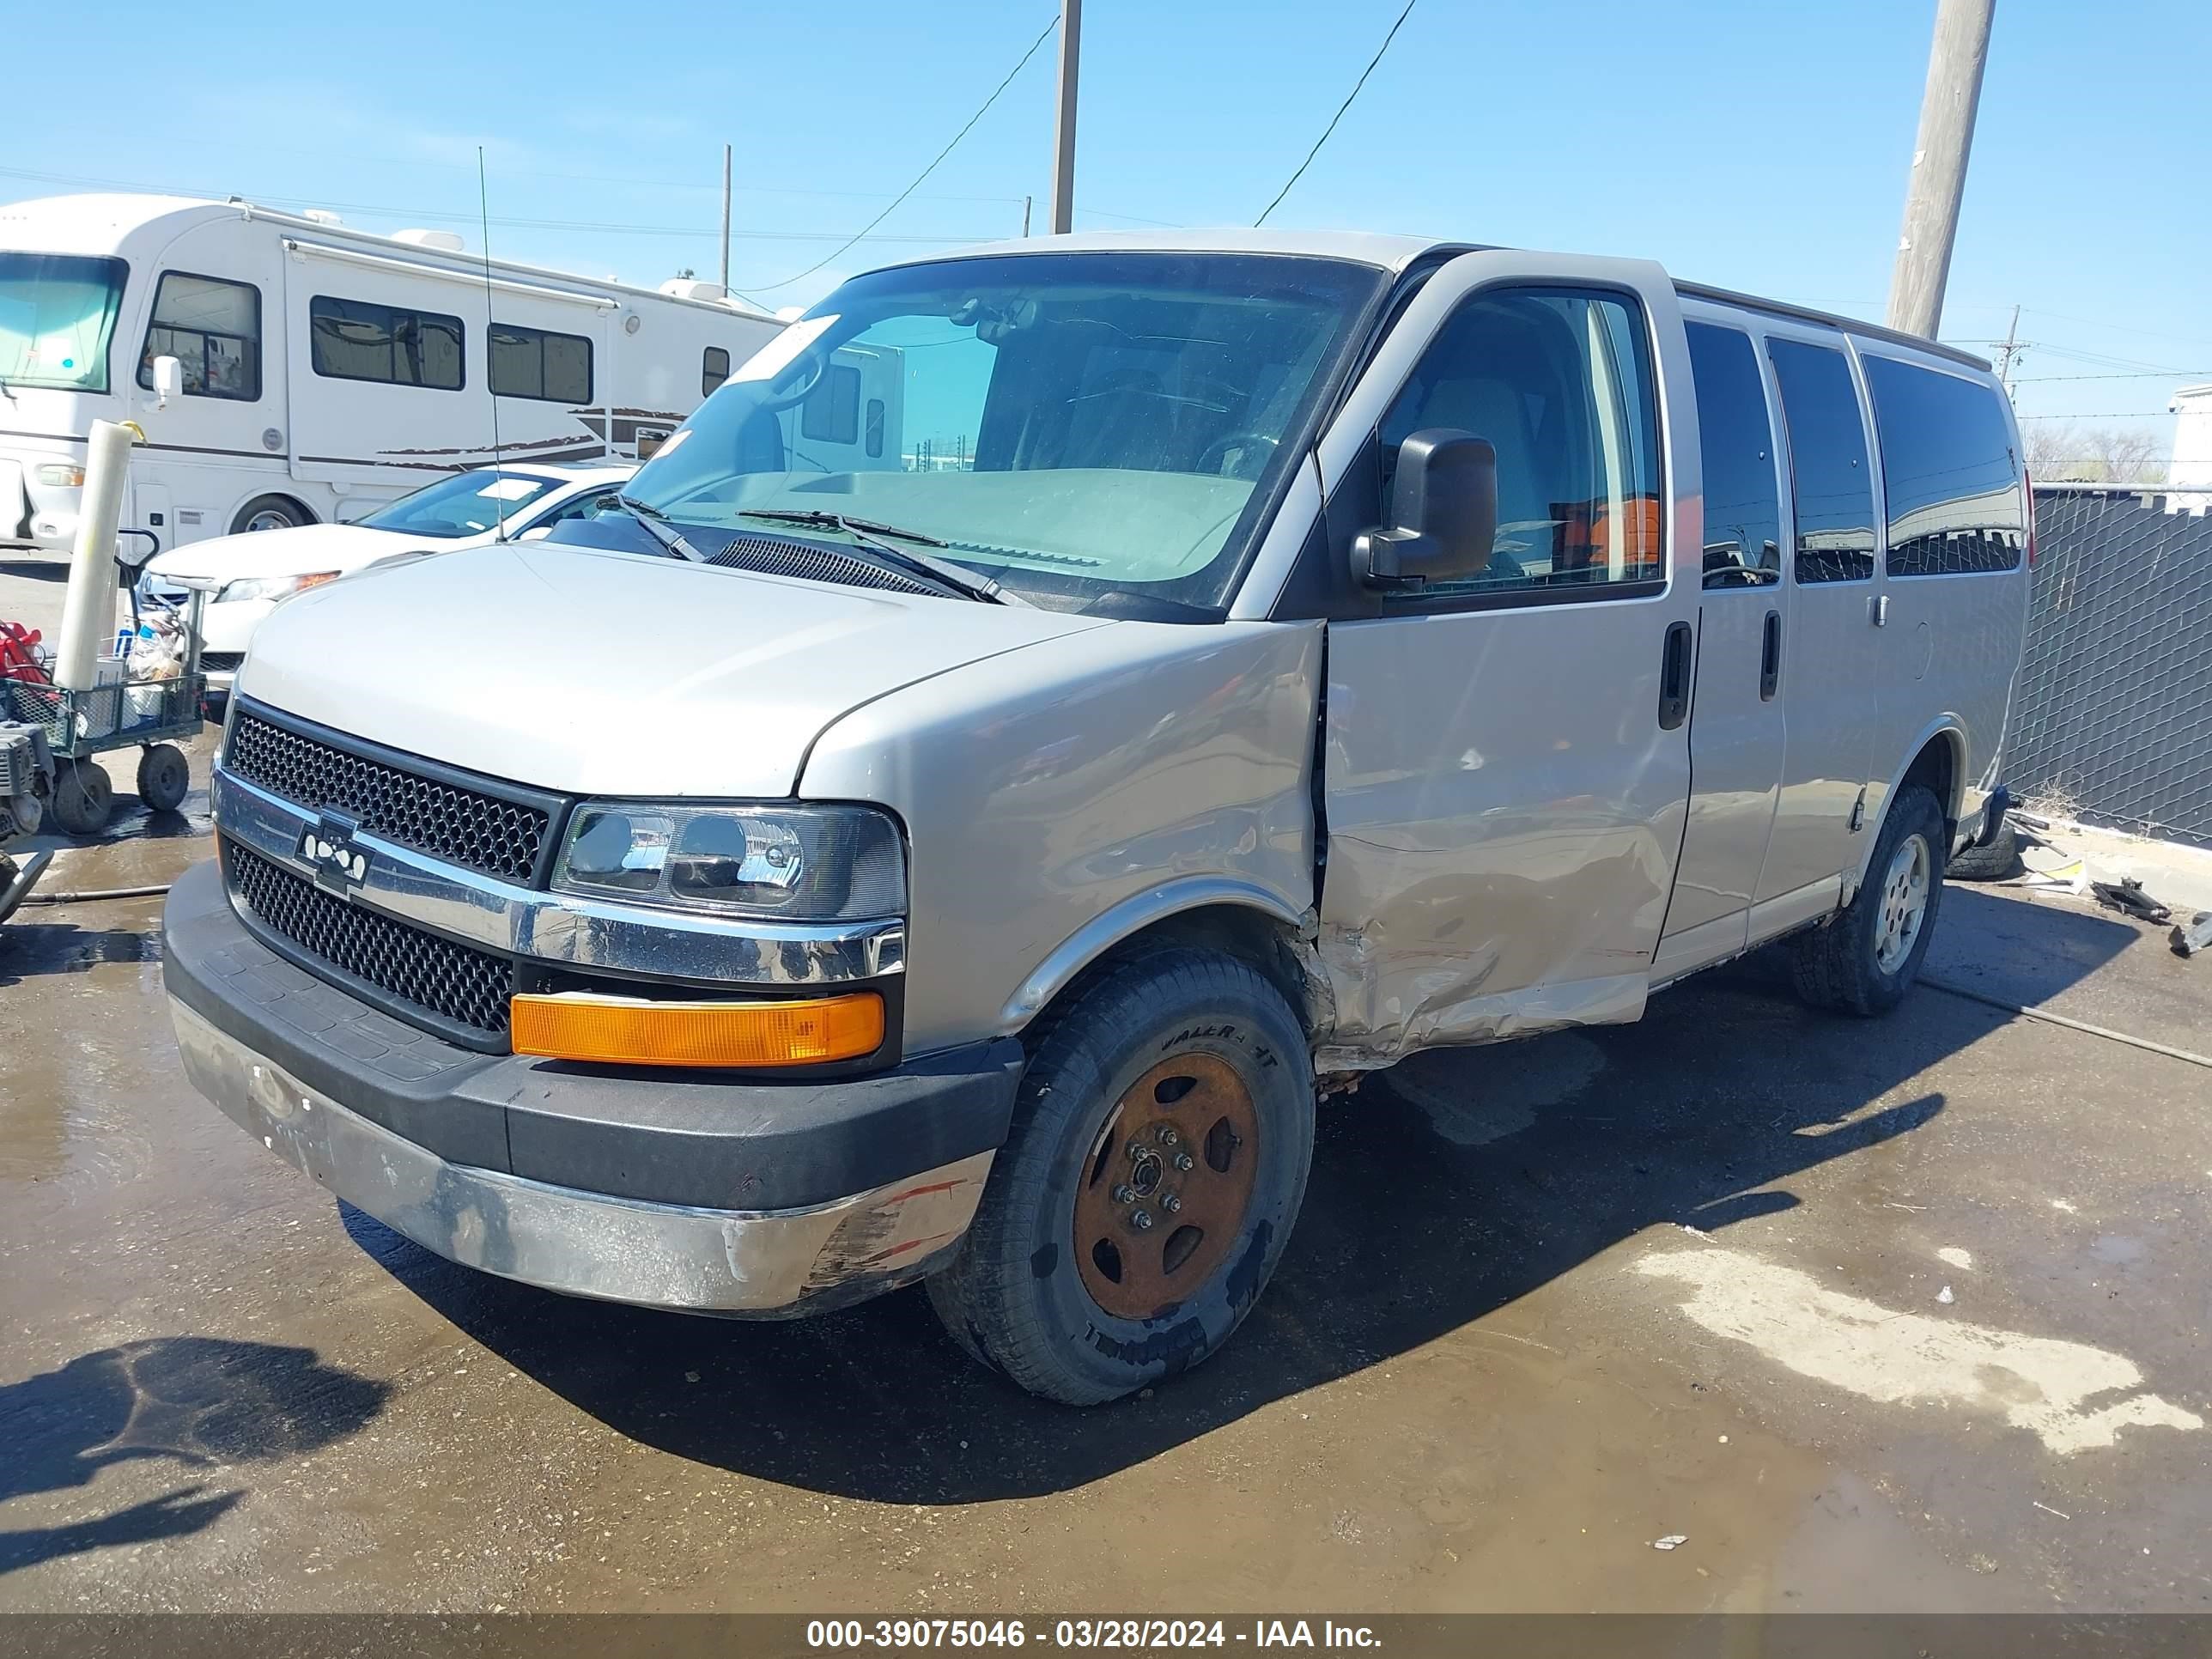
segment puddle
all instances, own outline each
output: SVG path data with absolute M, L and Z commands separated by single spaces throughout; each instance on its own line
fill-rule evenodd
M 2202 1430 L 2203 1419 L 2139 1389 L 2144 1380 L 2137 1365 L 2124 1356 L 2080 1344 L 1898 1310 L 1824 1287 L 1814 1276 L 1734 1249 L 1711 1249 L 1662 1252 L 1639 1260 L 1637 1273 L 1686 1282 L 1694 1289 L 1680 1310 L 1711 1333 L 1749 1346 L 1789 1369 L 1881 1403 L 1953 1405 L 1989 1413 L 2038 1435 L 2048 1450 L 2063 1455 L 2112 1446 L 2124 1427 Z M 2109 1403 L 2092 1408 L 2088 1401 L 2117 1395 Z

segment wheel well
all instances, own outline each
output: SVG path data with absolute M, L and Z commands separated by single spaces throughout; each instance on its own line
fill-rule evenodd
M 1956 791 L 1958 771 L 1955 736 L 1948 730 L 1936 733 L 1921 749 L 1900 781 L 1900 789 L 1917 785 L 1927 787 L 1935 796 L 1948 828 L 1955 834 L 1958 804 Z
M 1248 963 L 1278 988 L 1310 1037 L 1315 1027 L 1314 991 L 1298 951 L 1297 931 L 1279 919 L 1244 903 L 1214 903 L 1170 915 L 1115 943 L 1072 979 L 1031 1022 L 1032 1026 L 1082 993 L 1098 974 L 1136 957 L 1164 949 L 1191 948 L 1215 951 Z

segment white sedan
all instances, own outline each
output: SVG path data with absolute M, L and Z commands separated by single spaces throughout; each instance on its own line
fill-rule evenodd
M 636 469 L 633 463 L 583 465 L 508 464 L 446 476 L 356 523 L 319 524 L 210 538 L 162 553 L 148 565 L 143 588 L 152 597 L 181 602 L 193 588 L 207 592 L 202 623 L 202 664 L 212 690 L 227 691 L 254 629 L 283 598 L 397 556 L 542 537 L 560 521 L 587 515 L 609 500 Z

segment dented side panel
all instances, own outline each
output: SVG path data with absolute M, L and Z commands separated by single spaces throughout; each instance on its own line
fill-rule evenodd
M 1632 1020 L 1640 1015 L 1681 840 L 1689 781 L 1687 726 L 1663 732 L 1656 723 L 1664 632 L 1689 603 L 1672 593 L 1653 599 L 1331 623 L 1328 633 L 1324 768 L 1328 854 L 1316 950 L 1336 1005 L 1335 1029 L 1316 1058 L 1323 1070 L 1382 1066 L 1420 1047 L 1498 1041 L 1565 1025 Z

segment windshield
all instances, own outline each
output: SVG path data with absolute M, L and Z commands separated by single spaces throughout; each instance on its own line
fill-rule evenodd
M 0 386 L 39 387 L 100 393 L 109 391 L 108 350 L 128 269 L 120 258 L 0 251 Z
M 513 520 L 523 508 L 558 486 L 556 480 L 517 473 L 486 470 L 450 476 L 401 498 L 361 521 L 369 527 L 432 538 L 459 538 L 494 530 L 504 520 Z
M 706 532 L 767 533 L 759 513 L 830 513 L 943 543 L 933 556 L 967 565 L 1037 604 L 1076 609 L 1114 592 L 1216 609 L 1226 603 L 1268 499 L 1357 317 L 1385 279 L 1382 271 L 1341 261 L 1261 255 L 1089 252 L 1012 255 L 893 269 L 848 282 L 738 368 L 635 477 L 629 494 L 665 514 L 713 556 Z

